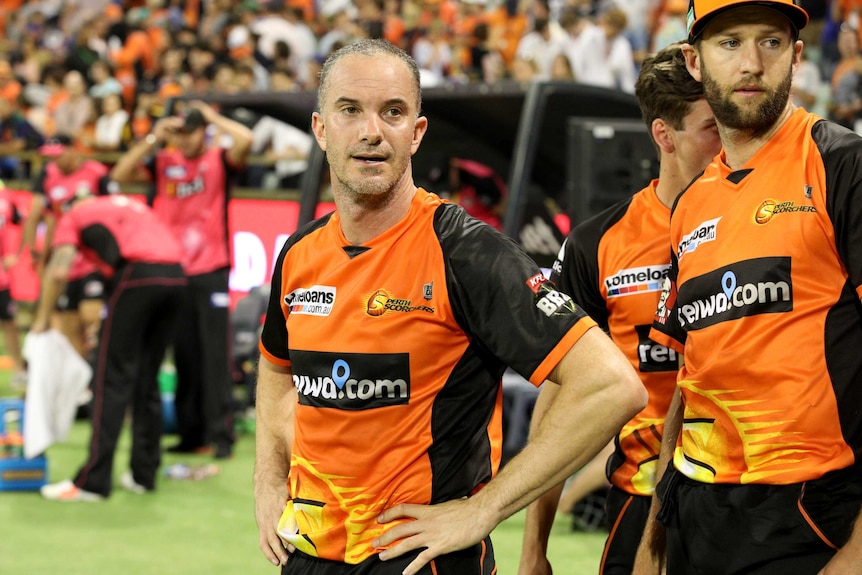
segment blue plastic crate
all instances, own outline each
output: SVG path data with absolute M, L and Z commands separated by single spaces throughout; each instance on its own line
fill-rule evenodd
M 0 446 L 0 491 L 22 491 L 37 490 L 47 483 L 47 460 L 44 455 L 29 460 L 21 457 L 22 445 L 9 445 L 7 441 L 11 434 L 23 435 L 24 421 L 24 403 L 22 399 L 8 398 L 0 399 L 0 433 L 4 440 Z
M 32 459 L 0 459 L 0 491 L 34 491 L 38 490 L 47 483 L 48 476 L 47 469 L 47 460 L 43 455 Z

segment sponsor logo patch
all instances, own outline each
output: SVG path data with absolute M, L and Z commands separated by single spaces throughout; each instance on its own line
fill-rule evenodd
M 676 351 L 663 345 L 657 343 L 649 338 L 651 325 L 636 325 L 635 329 L 638 336 L 638 347 L 639 369 L 640 373 L 667 372 L 678 370 L 678 355 Z
M 291 351 L 291 360 L 294 372 L 293 380 L 298 392 L 300 405 L 355 411 L 408 404 L 410 397 L 409 353 L 389 354 L 368 354 Z
M 315 285 L 309 288 L 299 288 L 288 294 L 284 298 L 284 302 L 288 307 L 289 313 L 295 314 L 319 316 L 324 317 L 330 315 L 336 298 L 336 287 Z
M 793 309 L 793 299 L 791 275 L 791 260 L 787 257 L 768 257 L 739 262 L 687 281 L 679 287 L 676 311 L 680 326 L 687 330 L 697 330 L 722 322 L 760 314 L 789 312 Z
M 655 265 L 624 269 L 620 270 L 613 275 L 603 279 L 607 292 L 607 297 L 616 297 L 648 292 L 656 292 L 662 290 L 664 281 L 667 276 L 670 264 Z
M 713 241 L 717 238 L 717 225 L 721 217 L 705 221 L 700 224 L 691 232 L 682 239 L 677 248 L 677 256 L 679 260 L 686 254 L 695 251 L 701 244 Z
M 536 307 L 548 317 L 560 315 L 569 315 L 576 312 L 576 306 L 573 300 L 566 294 L 557 290 L 551 282 L 546 279 L 538 288 L 536 302 Z

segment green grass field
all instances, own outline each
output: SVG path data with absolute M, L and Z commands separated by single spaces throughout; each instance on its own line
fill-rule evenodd
M 116 488 L 110 500 L 97 504 L 48 502 L 34 492 L 0 492 L 0 574 L 5 575 L 200 575 L 277 575 L 278 570 L 269 564 L 257 548 L 258 537 L 254 517 L 252 489 L 254 442 L 252 434 L 241 434 L 232 459 L 219 463 L 220 473 L 201 481 L 179 481 L 161 477 L 156 493 L 133 495 L 118 487 L 116 482 L 128 464 L 129 435 L 125 429 L 117 454 L 114 471 Z M 605 533 L 572 533 L 566 517 L 558 519 L 549 548 L 556 574 L 596 574 Z M 50 482 L 70 478 L 83 460 L 90 429 L 86 422 L 78 421 L 66 442 L 52 446 L 47 452 Z M 501 524 L 492 535 L 500 575 L 516 574 L 520 554 L 523 511 Z M 175 463 L 204 464 L 213 461 L 208 457 L 165 454 L 163 466 Z M 14 396 L 6 384 L 8 373 L 0 373 L 0 397 Z M 173 444 L 176 438 L 167 436 L 164 444 Z

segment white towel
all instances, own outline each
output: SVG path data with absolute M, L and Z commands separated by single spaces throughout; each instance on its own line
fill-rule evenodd
M 29 459 L 40 455 L 52 444 L 66 439 L 74 421 L 78 407 L 87 390 L 92 374 L 92 368 L 77 352 L 65 336 L 55 330 L 27 334 L 22 352 L 28 363 L 28 379 L 24 423 L 24 457 Z

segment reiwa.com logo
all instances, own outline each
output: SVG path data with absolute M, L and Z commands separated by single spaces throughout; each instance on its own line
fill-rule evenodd
M 793 299 L 790 257 L 769 257 L 739 262 L 687 281 L 679 288 L 676 307 L 679 324 L 687 330 L 697 330 L 723 322 L 761 314 L 789 312 L 793 310 Z
M 435 313 L 435 308 L 425 305 L 413 305 L 412 300 L 393 297 L 387 290 L 379 289 L 369 295 L 365 305 L 367 315 L 374 317 L 379 317 L 389 312 L 405 312 L 422 311 L 428 313 Z M 426 287 L 422 289 L 427 295 L 429 288 Z
M 284 296 L 284 302 L 288 306 L 290 314 L 299 314 L 319 316 L 327 316 L 331 313 L 336 297 L 336 287 L 315 285 L 309 288 L 299 288 Z
M 327 407 L 345 410 L 362 410 L 409 403 L 410 394 L 409 354 L 368 354 L 292 351 L 291 359 L 294 370 L 293 381 L 298 391 L 300 404 L 318 407 Z
M 683 238 L 678 245 L 677 250 L 677 258 L 680 259 L 686 254 L 694 251 L 703 243 L 714 241 L 717 237 L 717 225 L 721 217 L 705 221 L 697 226 L 694 230 L 685 236 Z
M 661 291 L 670 266 L 669 264 L 637 267 L 619 270 L 614 275 L 607 277 L 603 280 L 607 291 L 607 297 L 616 297 L 648 292 L 654 292 Z

